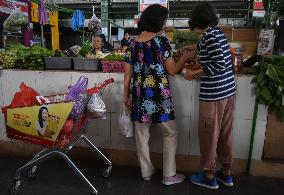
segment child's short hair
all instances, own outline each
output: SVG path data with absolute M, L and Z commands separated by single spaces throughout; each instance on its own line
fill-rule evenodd
M 194 7 L 194 8 L 191 14 L 189 24 L 190 29 L 194 30 L 193 29 L 195 28 L 204 29 L 210 26 L 215 27 L 218 23 L 219 18 L 218 18 L 216 9 L 209 3 L 205 2 L 203 3 L 201 3 Z

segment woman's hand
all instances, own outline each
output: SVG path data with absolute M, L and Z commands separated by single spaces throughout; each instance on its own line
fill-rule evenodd
M 183 68 L 182 71 L 182 73 L 185 79 L 190 81 L 194 79 L 195 78 L 195 74 L 194 76 L 193 72 L 186 68 Z
M 129 112 L 131 109 L 131 102 L 129 96 L 128 98 L 124 98 L 123 103 L 123 104 Z
M 201 69 L 196 70 L 192 70 L 184 68 L 182 71 L 182 73 L 185 79 L 188 80 L 198 79 L 199 77 L 205 75 L 204 71 Z
M 183 58 L 184 61 L 187 62 L 193 59 L 195 59 L 196 55 L 195 51 L 194 50 L 190 50 L 184 49 L 185 50 L 181 50 L 182 55 L 181 58 Z

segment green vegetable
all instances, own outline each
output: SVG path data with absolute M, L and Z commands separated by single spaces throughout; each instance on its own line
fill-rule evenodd
M 44 58 L 46 57 L 53 56 L 54 52 L 39 46 L 34 46 L 30 48 L 26 47 L 22 45 L 18 44 L 19 45 L 10 45 L 8 46 L 6 51 L 0 53 L 0 60 L 2 64 L 2 67 L 8 69 L 14 68 L 25 69 L 38 70 L 43 69 L 44 62 Z
M 255 89 L 255 93 L 259 98 L 261 103 L 268 105 L 272 111 L 274 111 L 279 118 L 280 120 L 284 120 L 284 57 L 278 56 L 270 56 L 272 57 L 268 57 L 264 58 L 264 63 L 261 65 L 257 66 L 255 70 L 256 74 L 256 75 L 252 81 L 252 82 L 256 84 Z
M 200 38 L 198 33 L 191 31 L 184 31 L 176 30 L 175 32 L 174 30 L 173 41 L 174 41 L 176 45 L 176 49 L 179 49 L 187 45 L 195 44 L 199 42 Z
M 104 58 L 103 57 L 103 61 L 124 61 L 125 59 L 123 54 L 111 54 L 109 55 Z
M 91 42 L 87 40 L 88 41 L 85 41 L 82 45 L 81 49 L 78 54 L 80 57 L 86 57 L 89 52 L 91 51 L 92 47 L 92 46 Z

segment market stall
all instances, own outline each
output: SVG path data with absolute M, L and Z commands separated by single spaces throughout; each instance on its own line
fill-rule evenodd
M 124 54 L 118 51 L 112 52 L 103 52 L 102 48 L 96 51 L 92 43 L 85 35 L 85 26 L 84 13 L 79 10 L 65 9 L 55 6 L 41 10 L 49 12 L 50 20 L 40 19 L 36 13 L 41 2 L 32 1 L 32 22 L 38 22 L 43 26 L 47 24 L 52 26 L 52 45 L 53 50 L 38 46 L 28 47 L 21 45 L 14 45 L 8 48 L 4 52 L 0 52 L 0 64 L 5 70 L 0 70 L 0 107 L 9 104 L 19 85 L 23 81 L 32 87 L 37 89 L 43 95 L 60 93 L 68 88 L 79 76 L 84 75 L 94 84 L 113 77 L 116 82 L 106 90 L 103 96 L 108 107 L 107 120 L 103 121 L 96 121 L 97 126 L 91 124 L 86 133 L 102 148 L 109 150 L 117 160 L 123 164 L 132 163 L 124 161 L 119 154 L 125 152 L 133 159 L 135 147 L 134 139 L 127 139 L 121 136 L 117 128 L 123 97 L 123 90 Z M 255 28 L 242 28 L 226 25 L 220 26 L 225 32 L 231 47 L 234 63 L 234 69 L 237 88 L 236 103 L 234 113 L 234 152 L 237 162 L 233 170 L 238 173 L 246 171 L 253 174 L 266 175 L 258 168 L 264 165 L 263 158 L 274 158 L 280 155 L 281 151 L 271 154 L 271 151 L 276 152 L 271 146 L 276 147 L 283 142 L 277 138 L 271 129 L 275 128 L 274 123 L 268 120 L 272 119 L 278 122 L 277 129 L 281 128 L 284 112 L 283 86 L 284 76 L 284 57 L 279 55 L 271 55 L 273 49 L 274 33 L 268 29 L 259 30 Z M 199 80 L 187 81 L 180 75 L 170 78 L 173 91 L 180 137 L 178 152 L 180 156 L 180 169 L 192 171 L 198 169 L 199 151 L 197 140 L 198 112 L 198 93 Z M 167 35 L 175 49 L 175 60 L 180 57 L 180 49 L 185 46 L 195 54 L 195 58 L 185 64 L 185 68 L 194 69 L 200 68 L 196 44 L 199 40 L 199 36 L 192 31 L 177 28 Z M 72 14 L 72 29 L 82 34 L 79 45 L 73 46 L 64 51 L 59 50 L 58 12 L 64 10 Z M 101 26 L 98 18 L 92 16 L 92 20 L 88 24 L 88 30 L 92 35 L 96 35 Z M 160 137 L 156 131 L 151 142 L 153 152 L 161 154 L 162 150 Z M 242 62 L 256 54 L 257 49 L 261 56 L 257 66 L 244 67 Z M 7 141 L 6 128 L 1 121 L 0 132 L 0 139 L 4 145 Z M 0 113 L 0 120 L 4 122 L 4 116 Z M 267 132 L 271 133 L 267 140 Z M 274 145 L 276 139 L 278 144 Z M 54 9 L 52 13 L 48 11 Z M 274 113 L 272 118 L 270 113 Z M 266 144 L 269 139 L 270 143 Z M 274 172 L 270 174 L 278 174 Z

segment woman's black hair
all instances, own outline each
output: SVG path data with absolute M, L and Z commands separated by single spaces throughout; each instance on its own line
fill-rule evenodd
M 216 9 L 209 3 L 207 2 L 203 2 L 205 3 L 200 3 L 196 6 L 194 8 L 191 14 L 189 22 L 189 26 L 192 30 L 195 28 L 204 29 L 210 26 L 213 27 L 217 26 L 219 18 L 218 18 Z
M 99 36 L 98 34 L 99 38 L 100 36 L 103 42 L 104 43 L 108 42 L 106 40 L 106 36 L 104 34 L 100 34 Z
M 168 17 L 168 9 L 158 4 L 153 4 L 146 8 L 142 13 L 140 19 L 138 23 L 138 27 L 141 32 L 145 31 L 157 33 L 162 30 L 163 27 L 165 22 Z
M 129 46 L 129 42 L 127 41 L 121 41 L 121 47 L 127 46 L 128 48 Z
M 48 109 L 46 107 L 42 107 L 39 109 L 38 118 L 39 124 L 42 129 L 43 127 L 43 123 L 42 114 L 43 110 L 46 110 L 48 113 Z

